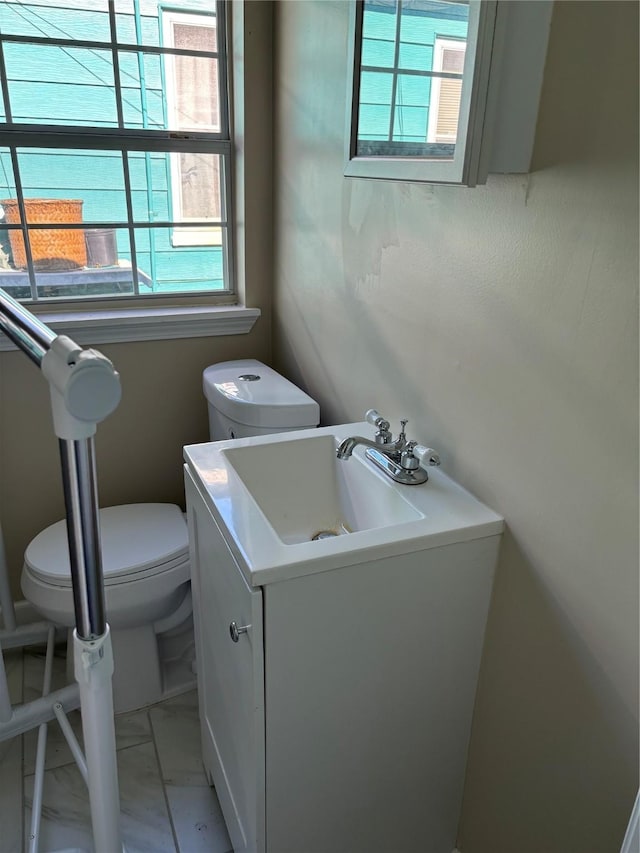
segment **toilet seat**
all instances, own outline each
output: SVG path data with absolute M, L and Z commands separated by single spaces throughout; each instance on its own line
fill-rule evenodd
M 188 561 L 188 530 L 182 511 L 177 505 L 159 503 L 122 505 L 100 509 L 100 525 L 103 571 L 105 587 L 127 584 L 179 568 Z M 34 538 L 27 548 L 24 557 L 25 567 L 32 576 L 45 583 L 56 587 L 72 588 L 66 522 L 62 520 L 48 527 Z

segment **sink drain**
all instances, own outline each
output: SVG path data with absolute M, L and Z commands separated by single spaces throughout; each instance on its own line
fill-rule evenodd
M 336 531 L 332 530 L 321 530 L 316 533 L 311 537 L 311 541 L 316 541 L 331 538 L 337 537 L 339 535 Z

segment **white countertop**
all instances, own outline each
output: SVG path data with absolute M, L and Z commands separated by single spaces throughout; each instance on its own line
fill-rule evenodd
M 375 429 L 364 422 L 322 428 L 186 446 L 184 450 L 186 464 L 247 580 L 251 586 L 258 586 L 312 573 L 500 534 L 504 525 L 503 519 L 451 479 L 440 468 L 428 468 L 429 480 L 424 484 L 411 486 L 396 484 L 364 458 L 364 447 L 354 450 L 353 459 L 337 463 L 343 465 L 364 464 L 378 477 L 402 492 L 401 496 L 417 511 L 415 519 L 388 526 L 370 528 L 331 538 L 288 544 L 279 537 L 225 453 L 229 450 L 325 435 L 334 436 L 337 444 L 346 437 L 357 435 L 373 438 Z M 310 477 L 309 488 L 314 488 Z M 304 482 L 305 472 L 300 472 Z

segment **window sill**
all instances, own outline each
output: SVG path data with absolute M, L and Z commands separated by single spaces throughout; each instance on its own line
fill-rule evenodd
M 89 310 L 66 312 L 38 312 L 37 317 L 56 333 L 67 335 L 82 346 L 126 342 L 247 334 L 253 327 L 261 313 L 259 309 L 240 306 L 205 307 L 201 306 L 182 306 L 178 307 L 137 308 Z M 0 333 L 0 352 L 17 349 L 7 337 Z

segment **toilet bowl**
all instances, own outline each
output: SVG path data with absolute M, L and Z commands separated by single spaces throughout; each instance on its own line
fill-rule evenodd
M 111 630 L 115 667 L 113 682 L 115 708 L 117 712 L 134 709 L 158 701 L 165 693 L 157 648 L 157 635 L 188 621 L 191 613 L 189 557 L 187 527 L 180 507 L 169 504 L 133 504 L 100 509 L 101 548 L 104 579 L 106 614 Z M 71 628 L 75 625 L 71 576 L 65 521 L 52 525 L 37 535 L 26 549 L 22 577 L 22 589 L 26 599 L 46 618 L 57 624 Z
M 193 661 L 194 648 L 187 525 L 180 507 L 170 504 L 146 503 L 108 507 L 100 510 L 100 527 L 107 621 L 111 630 L 115 667 L 113 679 L 114 707 L 117 713 L 147 706 L 194 686 Z M 215 364 L 203 371 L 203 388 L 208 405 L 211 440 L 216 440 L 317 427 L 319 420 L 319 405 L 308 395 L 270 368 L 253 358 Z M 26 599 L 48 620 L 71 629 L 75 623 L 66 523 L 60 520 L 37 535 L 25 551 L 21 586 Z

